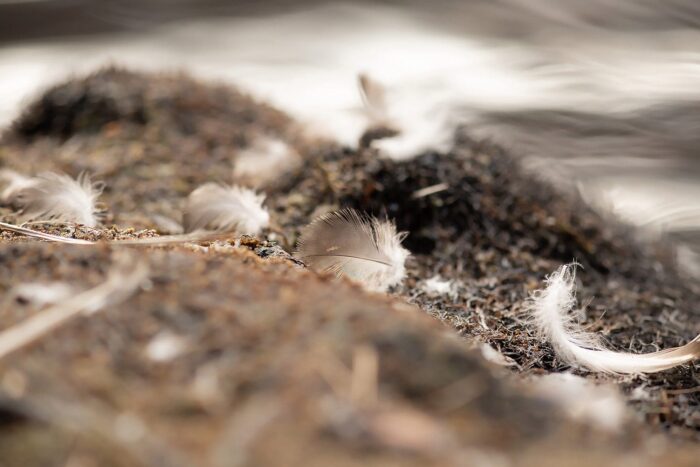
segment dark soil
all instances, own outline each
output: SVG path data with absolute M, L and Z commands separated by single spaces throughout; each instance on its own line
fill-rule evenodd
M 698 454 L 693 442 L 700 424 L 694 365 L 646 377 L 607 377 L 574 372 L 623 386 L 638 417 L 615 434 L 567 418 L 553 402 L 533 395 L 525 376 L 568 370 L 524 322 L 524 300 L 556 266 L 575 259 L 582 264 L 580 296 L 592 298 L 587 314 L 589 329 L 603 333 L 614 347 L 640 352 L 685 343 L 700 331 L 693 318 L 699 292 L 666 259 L 663 246 L 639 243 L 629 230 L 594 213 L 580 201 L 521 171 L 514 159 L 495 144 L 471 139 L 467 128 L 459 131 L 449 154 L 428 153 L 402 163 L 384 159 L 371 149 L 355 150 L 309 139 L 287 116 L 229 88 L 199 84 L 185 76 L 155 76 L 110 69 L 53 88 L 31 105 L 0 141 L 0 165 L 25 173 L 57 169 L 75 175 L 85 169 L 108 185 L 102 199 L 108 211 L 104 229 L 52 227 L 47 230 L 77 238 L 104 239 L 152 236 L 163 230 L 160 219 L 179 221 L 182 199 L 204 181 L 231 182 L 231 160 L 262 133 L 285 140 L 303 156 L 303 163 L 266 189 L 275 228 L 264 239 L 242 238 L 208 244 L 125 250 L 150 265 L 150 282 L 130 299 L 94 315 L 79 318 L 32 346 L 0 361 L 0 466 L 82 465 L 349 465 L 623 465 L 692 465 Z M 288 257 L 300 228 L 320 212 L 347 206 L 395 219 L 410 251 L 407 281 L 389 297 L 365 293 L 356 285 L 312 274 Z M 0 242 L 0 327 L 8 327 L 39 311 L 12 298 L 11 290 L 23 282 L 63 281 L 82 291 L 101 282 L 121 247 L 49 245 L 2 232 Z M 148 347 L 158 335 L 175 336 L 183 349 L 163 363 L 149 358 Z M 514 362 L 511 371 L 491 366 L 471 346 L 486 341 Z M 423 282 L 436 275 L 458 284 L 454 297 L 426 293 Z M 0 217 L 13 221 L 9 208 Z M 422 189 L 438 186 L 432 195 Z

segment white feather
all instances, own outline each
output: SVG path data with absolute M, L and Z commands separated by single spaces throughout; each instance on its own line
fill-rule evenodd
M 363 73 L 358 76 L 358 80 L 360 95 L 362 99 L 365 113 L 370 122 L 374 125 L 391 126 L 386 97 L 386 89 L 384 85 L 373 79 L 366 74 Z
M 183 215 L 183 226 L 186 232 L 192 232 L 198 230 L 235 231 L 242 234 L 258 234 L 261 230 L 269 225 L 270 215 L 263 205 L 265 197 L 249 189 L 237 186 L 230 187 L 212 183 L 207 183 L 194 190 L 188 197 Z
M 690 362 L 700 356 L 700 335 L 684 346 L 646 354 L 636 354 L 611 351 L 603 346 L 598 336 L 584 331 L 574 318 L 571 312 L 576 304 L 575 291 L 575 265 L 566 265 L 561 267 L 546 279 L 546 288 L 533 294 L 529 307 L 534 323 L 542 335 L 550 342 L 558 356 L 567 363 L 581 366 L 593 371 L 628 374 L 657 372 Z
M 20 190 L 16 195 L 17 204 L 22 207 L 21 216 L 22 222 L 41 220 L 42 221 L 72 222 L 92 227 L 97 224 L 97 213 L 96 202 L 103 189 L 103 184 L 99 182 L 92 182 L 89 176 L 83 171 L 76 180 L 66 175 L 49 172 L 34 177 L 30 185 Z
M 405 260 L 410 253 L 400 245 L 405 234 L 398 234 L 393 223 L 363 216 L 351 209 L 347 209 L 327 214 L 316 219 L 302 231 L 298 244 L 296 255 L 314 270 L 334 272 L 338 277 L 344 276 L 359 282 L 369 290 L 378 291 L 386 291 L 389 287 L 399 284 L 405 276 Z
M 9 169 L 0 170 L 0 204 L 13 205 L 15 204 L 18 193 L 36 183 L 35 178 L 27 177 Z

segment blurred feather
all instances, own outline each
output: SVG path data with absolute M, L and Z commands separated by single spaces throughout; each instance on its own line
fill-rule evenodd
M 224 186 L 213 183 L 207 183 L 194 190 L 188 197 L 183 215 L 183 225 L 185 232 L 192 232 L 198 230 L 234 231 L 244 234 L 257 234 L 269 224 L 269 214 L 263 206 L 264 195 L 260 195 L 249 189 L 237 186 Z
M 54 282 L 46 283 L 33 282 L 19 284 L 15 286 L 10 290 L 9 294 L 12 299 L 19 302 L 29 304 L 37 308 L 41 308 L 47 305 L 54 304 L 71 296 L 74 292 L 73 288 L 68 284 L 64 282 Z
M 366 74 L 363 73 L 358 76 L 358 81 L 360 93 L 364 105 L 364 109 L 371 123 L 375 125 L 389 125 L 389 120 L 388 109 L 386 97 L 386 88 L 380 83 L 371 78 Z
M 103 184 L 99 182 L 92 182 L 89 176 L 84 172 L 75 179 L 63 174 L 47 172 L 32 178 L 33 183 L 17 192 L 16 196 L 17 202 L 22 208 L 21 215 L 22 222 L 41 220 L 48 220 L 60 222 L 72 222 L 92 227 L 97 224 L 97 215 L 96 202 L 103 189 Z
M 298 244 L 296 256 L 314 270 L 334 272 L 338 277 L 344 276 L 362 283 L 368 290 L 385 291 L 391 286 L 399 284 L 405 276 L 404 264 L 409 252 L 400 245 L 405 234 L 398 234 L 393 223 L 363 216 L 350 208 L 322 216 L 303 229 Z
M 684 346 L 643 354 L 636 354 L 610 351 L 603 346 L 599 337 L 583 330 L 570 313 L 576 303 L 575 292 L 575 265 L 566 265 L 561 267 L 546 279 L 546 289 L 534 292 L 530 305 L 530 310 L 534 323 L 542 335 L 550 342 L 559 358 L 568 363 L 579 365 L 593 371 L 627 374 L 658 372 L 684 364 L 700 357 L 700 335 Z
M 263 186 L 300 164 L 301 160 L 298 153 L 288 144 L 284 141 L 267 137 L 258 137 L 252 145 L 238 152 L 235 157 L 233 175 L 235 182 L 248 186 L 257 187 Z
M 30 177 L 27 177 L 9 169 L 0 170 L 0 204 L 11 205 L 15 205 L 17 194 L 23 190 L 30 187 L 36 183 L 36 181 Z

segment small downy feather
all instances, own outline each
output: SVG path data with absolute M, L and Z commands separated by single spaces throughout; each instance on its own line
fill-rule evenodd
M 361 98 L 362 98 L 365 112 L 372 124 L 377 125 L 389 125 L 388 106 L 386 100 L 386 88 L 380 83 L 371 78 L 366 74 L 363 73 L 358 76 L 358 81 Z
M 398 233 L 393 223 L 362 215 L 351 209 L 345 209 L 319 217 L 302 230 L 295 256 L 304 261 L 312 270 L 335 273 L 339 277 L 347 277 L 361 283 L 369 290 L 382 292 L 402 281 L 405 275 L 405 260 L 410 253 L 400 245 L 406 234 Z
M 17 192 L 16 199 L 22 209 L 20 218 L 22 222 L 37 221 L 71 222 L 93 227 L 98 223 L 96 202 L 104 187 L 102 182 L 92 182 L 88 174 L 82 172 L 76 180 L 64 174 L 46 172 L 31 179 L 33 183 Z
M 700 356 L 700 335 L 684 346 L 643 354 L 610 351 L 602 344 L 600 338 L 594 334 L 584 331 L 576 321 L 571 312 L 576 304 L 575 289 L 575 265 L 566 265 L 561 267 L 547 278 L 545 288 L 533 294 L 529 306 L 533 322 L 539 331 L 552 345 L 558 357 L 569 364 L 581 366 L 592 371 L 623 374 L 654 373 L 675 367 L 693 361 Z
M 36 183 L 34 178 L 27 177 L 9 169 L 0 170 L 0 204 L 9 205 L 15 205 L 17 200 L 17 195 L 24 189 L 28 188 Z
M 263 207 L 264 195 L 260 195 L 249 189 L 238 186 L 225 186 L 214 183 L 207 183 L 194 190 L 187 199 L 183 217 L 183 226 L 186 233 L 200 230 L 233 231 L 243 234 L 258 234 L 261 230 L 269 225 L 270 216 L 267 210 Z

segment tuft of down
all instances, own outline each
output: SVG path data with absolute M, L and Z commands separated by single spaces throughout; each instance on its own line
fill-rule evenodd
M 401 283 L 405 276 L 405 261 L 410 253 L 400 245 L 406 234 L 398 233 L 393 223 L 362 215 L 350 208 L 330 213 L 318 218 L 302 230 L 295 255 L 307 264 L 311 269 L 322 272 L 331 272 L 340 277 L 347 277 L 362 284 L 369 290 L 382 292 L 394 285 Z
M 700 335 L 684 346 L 643 354 L 638 354 L 611 351 L 604 346 L 597 335 L 584 331 L 571 312 L 576 304 L 575 289 L 575 264 L 562 266 L 546 279 L 546 287 L 534 293 L 528 307 L 533 321 L 539 332 L 550 342 L 559 358 L 570 364 L 580 366 L 592 371 L 623 374 L 654 373 L 675 367 L 693 361 L 700 356 Z
M 187 199 L 185 209 L 183 213 L 183 225 L 185 232 L 192 232 L 200 230 L 233 231 L 243 234 L 258 234 L 261 230 L 269 225 L 270 216 L 267 210 L 263 207 L 264 195 L 258 194 L 251 190 L 240 186 L 226 186 L 213 183 L 207 183 L 194 190 Z
M 16 202 L 21 208 L 21 214 L 20 218 L 22 222 L 35 221 L 50 221 L 76 223 L 94 227 L 98 221 L 96 202 L 104 187 L 102 182 L 92 182 L 88 174 L 84 172 L 74 179 L 64 174 L 46 172 L 30 179 L 32 183 L 16 192 Z

